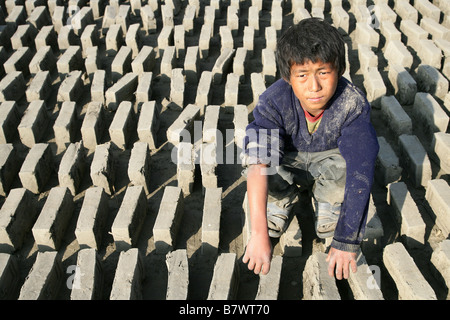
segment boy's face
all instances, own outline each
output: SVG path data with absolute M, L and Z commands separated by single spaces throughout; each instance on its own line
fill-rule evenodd
M 296 96 L 300 101 L 302 107 L 312 115 L 316 115 L 326 108 L 327 102 L 331 99 L 335 92 L 337 87 L 339 77 L 336 69 L 333 64 L 323 62 L 319 60 L 315 63 L 308 61 L 303 64 L 295 64 L 291 66 L 291 69 L 289 82 Z

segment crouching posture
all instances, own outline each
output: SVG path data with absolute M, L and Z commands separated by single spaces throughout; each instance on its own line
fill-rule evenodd
M 370 105 L 363 93 L 343 76 L 345 69 L 345 47 L 343 39 L 336 29 L 321 19 L 311 18 L 302 21 L 286 30 L 278 41 L 276 56 L 281 77 L 261 94 L 253 112 L 254 120 L 248 125 L 244 144 L 243 161 L 247 178 L 247 192 L 251 229 L 251 235 L 243 260 L 254 273 L 269 272 L 272 253 L 270 237 L 279 237 L 286 228 L 293 206 L 298 200 L 299 187 L 311 190 L 317 236 L 321 238 L 333 237 L 327 259 L 329 274 L 339 279 L 348 277 L 350 268 L 356 273 L 356 254 L 363 237 L 373 179 L 375 162 L 379 147 L 374 129 L 370 121 Z

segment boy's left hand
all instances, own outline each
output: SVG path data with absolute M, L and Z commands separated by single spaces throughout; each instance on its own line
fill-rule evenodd
M 349 273 L 349 264 L 354 274 L 357 270 L 356 257 L 357 254 L 352 252 L 342 251 L 331 247 L 328 254 L 326 261 L 329 263 L 328 268 L 328 273 L 332 278 L 336 273 L 336 279 L 341 280 L 343 276 L 346 279 L 348 279 Z

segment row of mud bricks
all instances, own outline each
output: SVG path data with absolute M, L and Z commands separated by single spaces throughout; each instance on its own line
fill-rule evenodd
M 450 5 L 444 0 L 285 0 L 165 0 L 90 0 L 2 0 L 0 15 L 0 195 L 0 294 L 2 299 L 56 299 L 62 297 L 69 299 L 143 299 L 148 255 L 162 255 L 168 269 L 164 298 L 182 300 L 190 298 L 190 248 L 176 248 L 177 236 L 184 227 L 183 216 L 189 209 L 185 200 L 195 194 L 201 208 L 200 252 L 215 261 L 205 299 L 235 299 L 239 290 L 239 252 L 220 250 L 223 207 L 228 207 L 221 182 L 229 167 L 236 171 L 244 133 L 259 94 L 278 77 L 275 56 L 276 39 L 287 26 L 310 16 L 322 17 L 338 28 L 347 40 L 348 68 L 345 76 L 362 86 L 381 125 L 377 166 L 377 189 L 387 193 L 385 209 L 396 222 L 397 239 L 386 244 L 383 220 L 374 198 L 370 203 L 366 234 L 358 260 L 358 272 L 349 276 L 348 283 L 353 299 L 382 299 L 393 297 L 384 290 L 393 290 L 397 299 L 446 299 L 450 278 L 450 185 L 449 85 L 450 61 Z M 342 299 L 336 280 L 327 275 L 326 251 L 328 240 L 305 257 L 301 226 L 295 215 L 279 243 L 281 250 L 274 256 L 270 274 L 260 277 L 254 299 L 277 299 L 285 260 L 303 256 L 306 261 L 301 276 L 302 299 Z M 242 225 L 240 239 L 245 247 L 249 229 L 244 192 L 233 210 L 241 213 Z M 108 286 L 104 286 L 108 254 L 118 254 Z M 175 169 L 172 183 L 154 185 L 165 168 Z M 151 242 L 144 251 L 138 243 L 142 234 L 151 232 Z M 415 253 L 424 251 L 426 260 L 418 263 Z M 381 257 L 378 268 L 366 262 Z M 231 150 L 231 162 L 226 163 L 223 154 Z M 393 288 L 383 287 L 383 279 L 388 278 Z M 156 202 L 149 199 L 157 192 L 161 195 Z M 431 276 L 417 265 L 432 269 Z M 147 232 L 149 215 L 155 216 Z M 118 186 L 117 179 L 126 181 Z

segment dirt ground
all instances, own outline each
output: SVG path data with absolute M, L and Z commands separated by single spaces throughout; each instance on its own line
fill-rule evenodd
M 161 108 L 157 150 L 152 151 L 151 175 L 148 199 L 148 213 L 137 245 L 143 255 L 145 263 L 145 277 L 142 287 L 144 299 L 165 300 L 167 285 L 167 269 L 164 255 L 155 254 L 152 231 L 165 186 L 177 186 L 176 165 L 171 160 L 171 151 L 167 146 L 166 130 L 179 115 L 179 111 L 168 108 L 170 81 L 160 76 L 158 63 L 153 72 L 152 97 Z M 235 252 L 238 258 L 239 286 L 236 299 L 252 300 L 256 296 L 259 279 L 241 261 L 244 251 L 242 232 L 242 204 L 246 188 L 245 180 L 241 175 L 242 166 L 236 160 L 236 164 L 223 164 L 218 167 L 218 184 L 223 189 L 219 252 Z M 200 248 L 202 213 L 204 196 L 202 190 L 199 167 L 197 169 L 194 190 L 185 200 L 185 208 L 180 229 L 177 236 L 175 249 L 187 249 L 189 261 L 189 299 L 198 300 L 206 299 L 213 273 L 216 257 L 202 255 Z M 324 246 L 314 233 L 311 203 L 307 193 L 302 193 L 300 202 L 297 206 L 295 212 L 299 220 L 303 235 L 303 255 L 299 257 L 284 257 L 278 298 L 282 300 L 302 299 L 302 274 L 306 260 L 315 250 L 323 250 Z M 423 188 L 413 188 L 407 177 L 403 177 L 427 225 L 427 242 L 423 249 L 409 250 L 419 268 L 435 291 L 439 299 L 446 299 L 447 289 L 441 280 L 436 277 L 430 262 L 431 251 L 444 237 L 434 222 L 435 218 L 425 199 Z M 87 173 L 83 180 L 81 191 L 74 199 L 76 208 L 60 252 L 63 261 L 64 279 L 71 275 L 65 272 L 69 266 L 75 264 L 79 247 L 74 234 L 77 218 L 83 202 L 85 190 L 93 185 Z M 110 197 L 109 231 L 129 183 L 126 172 L 130 151 L 115 150 L 116 168 L 115 194 Z M 399 240 L 398 228 L 395 224 L 391 210 L 386 202 L 386 188 L 375 183 L 373 193 L 374 201 L 384 228 L 383 246 Z M 112 236 L 106 229 L 104 241 L 99 251 L 104 273 L 103 299 L 108 299 L 114 277 L 119 255 L 115 248 Z M 254 106 L 249 74 L 262 71 L 261 49 L 265 47 L 264 31 L 255 40 L 255 55 L 248 60 L 245 81 L 240 85 L 239 103 L 247 105 L 250 112 Z M 381 288 L 385 299 L 397 299 L 396 287 L 383 265 L 381 251 L 366 257 L 368 263 L 381 267 Z M 209 58 L 199 61 L 199 71 L 211 70 L 220 51 L 219 25 L 226 25 L 226 11 L 222 10 L 220 18 L 216 18 L 215 34 L 211 41 Z M 359 68 L 358 56 L 352 32 L 355 26 L 355 17 L 350 10 L 351 23 L 350 36 L 345 37 L 349 47 L 350 72 L 352 80 L 362 89 L 363 77 Z M 30 234 L 24 247 L 16 253 L 21 262 L 21 278 L 23 282 L 37 256 L 37 246 Z M 372 118 L 378 135 L 386 137 L 396 151 L 396 137 L 388 130 L 380 110 L 373 109 Z M 55 170 L 45 192 L 40 195 L 38 205 L 42 208 L 49 190 L 58 184 L 56 170 L 63 154 L 52 142 L 55 158 Z M 241 5 L 241 16 L 239 33 L 235 40 L 235 47 L 242 46 L 243 27 L 247 24 L 247 14 L 250 1 L 243 1 Z M 212 85 L 212 105 L 222 105 L 224 101 L 224 83 Z M 81 124 L 87 104 L 90 100 L 89 79 L 85 79 L 85 94 L 79 104 L 79 118 Z M 233 128 L 233 113 L 221 112 L 219 126 L 222 131 Z M 202 21 L 201 14 L 195 25 L 194 35 L 186 37 L 186 46 L 197 45 Z M 106 56 L 103 36 L 99 48 L 103 68 L 108 70 L 113 57 Z M 380 70 L 387 85 L 387 66 L 382 54 L 383 42 L 382 38 L 378 52 Z M 347 281 L 338 281 L 338 287 L 343 299 L 353 299 Z M 185 103 L 195 103 L 196 86 L 187 84 L 185 91 Z M 142 33 L 143 43 L 157 48 L 157 34 L 146 35 Z M 290 26 L 293 17 L 288 4 L 284 9 L 283 28 Z M 53 93 L 47 105 L 56 105 L 56 95 L 61 79 L 55 75 Z M 261 30 L 270 24 L 270 12 L 266 7 L 260 18 Z M 67 285 L 61 285 L 58 299 L 70 299 L 70 291 Z M 273 240 L 274 254 L 282 254 L 278 241 Z M 416 126 L 413 131 L 425 142 L 424 134 Z M 46 141 L 55 142 L 50 125 Z M 58 112 L 58 105 L 53 109 L 49 108 L 54 121 Z M 175 19 L 175 24 L 181 24 L 183 15 L 183 10 Z M 25 110 L 27 103 L 23 98 L 18 105 Z M 86 157 L 89 166 L 93 156 L 92 152 Z M 139 22 L 139 17 L 132 16 L 131 23 Z M 434 177 L 440 175 L 434 162 Z M 183 60 L 178 58 L 177 65 L 183 68 Z M 344 9 L 350 9 L 350 4 L 344 0 Z M 105 131 L 104 142 L 109 141 L 109 134 Z M 113 114 L 109 112 L 107 124 L 112 120 Z M 393 88 L 388 86 L 388 95 L 393 94 Z M 324 19 L 332 21 L 327 12 Z M 21 155 L 26 156 L 27 149 L 23 149 Z M 158 31 L 162 20 L 158 17 Z M 412 106 L 404 106 L 409 113 Z M 416 56 L 415 67 L 420 62 Z M 18 178 L 15 186 L 21 186 Z M 96 23 L 101 27 L 101 19 Z

